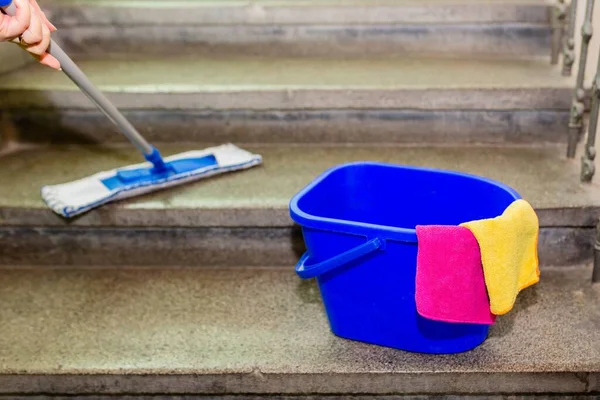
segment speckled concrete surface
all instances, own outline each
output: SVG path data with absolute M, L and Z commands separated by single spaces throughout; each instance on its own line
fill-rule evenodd
M 472 393 L 581 393 L 597 391 L 600 366 L 600 286 L 591 286 L 589 267 L 545 270 L 540 284 L 523 292 L 515 309 L 494 326 L 487 341 L 477 349 L 463 354 L 436 356 L 415 354 L 343 340 L 330 334 L 315 283 L 299 281 L 292 269 L 141 270 L 137 269 L 80 271 L 65 269 L 2 270 L 0 325 L 0 393 L 191 393 Z
M 532 203 L 539 213 L 541 226 L 594 226 L 600 201 L 600 187 L 596 182 L 586 186 L 579 183 L 579 160 L 566 160 L 564 146 L 520 147 L 483 147 L 395 146 L 391 145 L 365 146 L 291 146 L 244 146 L 248 149 L 264 156 L 264 165 L 250 170 L 214 178 L 108 206 L 92 212 L 73 222 L 80 225 L 196 226 L 289 226 L 288 204 L 293 195 L 328 168 L 342 163 L 361 160 L 369 160 L 463 171 L 496 179 L 513 187 Z M 81 178 L 100 171 L 139 162 L 139 156 L 133 148 L 79 147 L 56 147 L 20 151 L 0 157 L 0 214 L 4 225 L 35 224 L 65 224 L 62 220 L 47 211 L 40 197 L 40 187 L 45 184 L 56 184 Z M 206 144 L 160 146 L 165 155 L 204 148 Z
M 568 87 L 571 80 L 556 75 L 554 69 L 549 67 L 545 59 L 521 61 L 443 60 L 403 57 L 387 57 L 368 59 L 325 59 L 241 57 L 231 56 L 207 59 L 189 55 L 165 59 L 139 56 L 120 57 L 116 59 L 81 61 L 80 66 L 100 88 L 110 91 L 147 93 L 158 92 L 175 92 L 190 93 L 204 89 L 217 91 L 228 90 L 262 88 L 266 90 L 279 88 L 292 89 L 300 87 L 311 88 L 372 88 L 379 89 L 402 88 L 496 88 L 511 87 L 515 88 Z M 0 90 L 79 90 L 60 72 L 34 67 L 13 74 L 0 82 Z
M 120 107 L 127 109 L 291 109 L 382 108 L 466 109 L 567 109 L 570 105 L 573 78 L 561 77 L 557 68 L 550 67 L 546 59 L 518 61 L 475 61 L 385 57 L 344 59 L 226 56 L 202 57 L 198 56 L 136 57 L 128 55 L 129 60 L 103 59 L 81 62 L 81 67 L 99 87 Z M 37 107 L 54 108 L 93 109 L 94 105 L 83 96 L 73 95 L 78 89 L 61 73 L 35 65 L 12 74 L 0 82 L 0 106 L 7 108 Z

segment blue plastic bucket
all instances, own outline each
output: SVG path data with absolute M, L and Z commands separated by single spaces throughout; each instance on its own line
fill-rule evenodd
M 417 313 L 415 299 L 417 240 L 415 229 L 416 225 L 456 225 L 469 221 L 500 216 L 513 201 L 520 198 L 517 192 L 500 183 L 476 176 L 446 171 L 368 162 L 340 165 L 324 173 L 291 200 L 290 209 L 292 219 L 301 225 L 307 251 L 296 266 L 297 275 L 305 279 L 316 277 L 331 328 L 334 334 L 344 338 L 414 352 L 444 354 L 461 352 L 475 348 L 486 339 L 489 327 L 485 325 L 444 323 L 423 318 Z

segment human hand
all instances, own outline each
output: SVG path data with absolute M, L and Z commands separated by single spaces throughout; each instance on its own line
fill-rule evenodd
M 28 52 L 42 64 L 55 69 L 60 69 L 60 64 L 58 60 L 49 54 L 47 52 L 50 42 L 52 32 L 56 31 L 56 27 L 50 23 L 35 0 L 13 0 L 16 10 L 16 16 L 9 16 L 0 12 L 0 41 L 9 41 L 17 44 Z

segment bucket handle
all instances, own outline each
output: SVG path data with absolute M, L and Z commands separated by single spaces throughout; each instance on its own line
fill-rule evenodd
M 375 251 L 382 247 L 382 241 L 378 238 L 374 238 L 374 239 L 324 261 L 310 265 L 306 265 L 310 257 L 307 251 L 304 255 L 303 255 L 296 266 L 296 273 L 303 279 L 307 279 L 315 277 L 331 271 L 346 264 Z

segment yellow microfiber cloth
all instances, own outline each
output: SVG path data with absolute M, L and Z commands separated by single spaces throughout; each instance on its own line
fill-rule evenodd
M 460 224 L 472 231 L 479 244 L 485 281 L 490 302 L 491 312 L 496 315 L 502 315 L 507 313 L 513 308 L 516 298 L 520 291 L 539 282 L 538 240 L 539 234 L 539 222 L 535 212 L 529 203 L 524 200 L 520 199 L 513 202 L 504 212 L 501 216 L 491 219 L 486 219 Z

